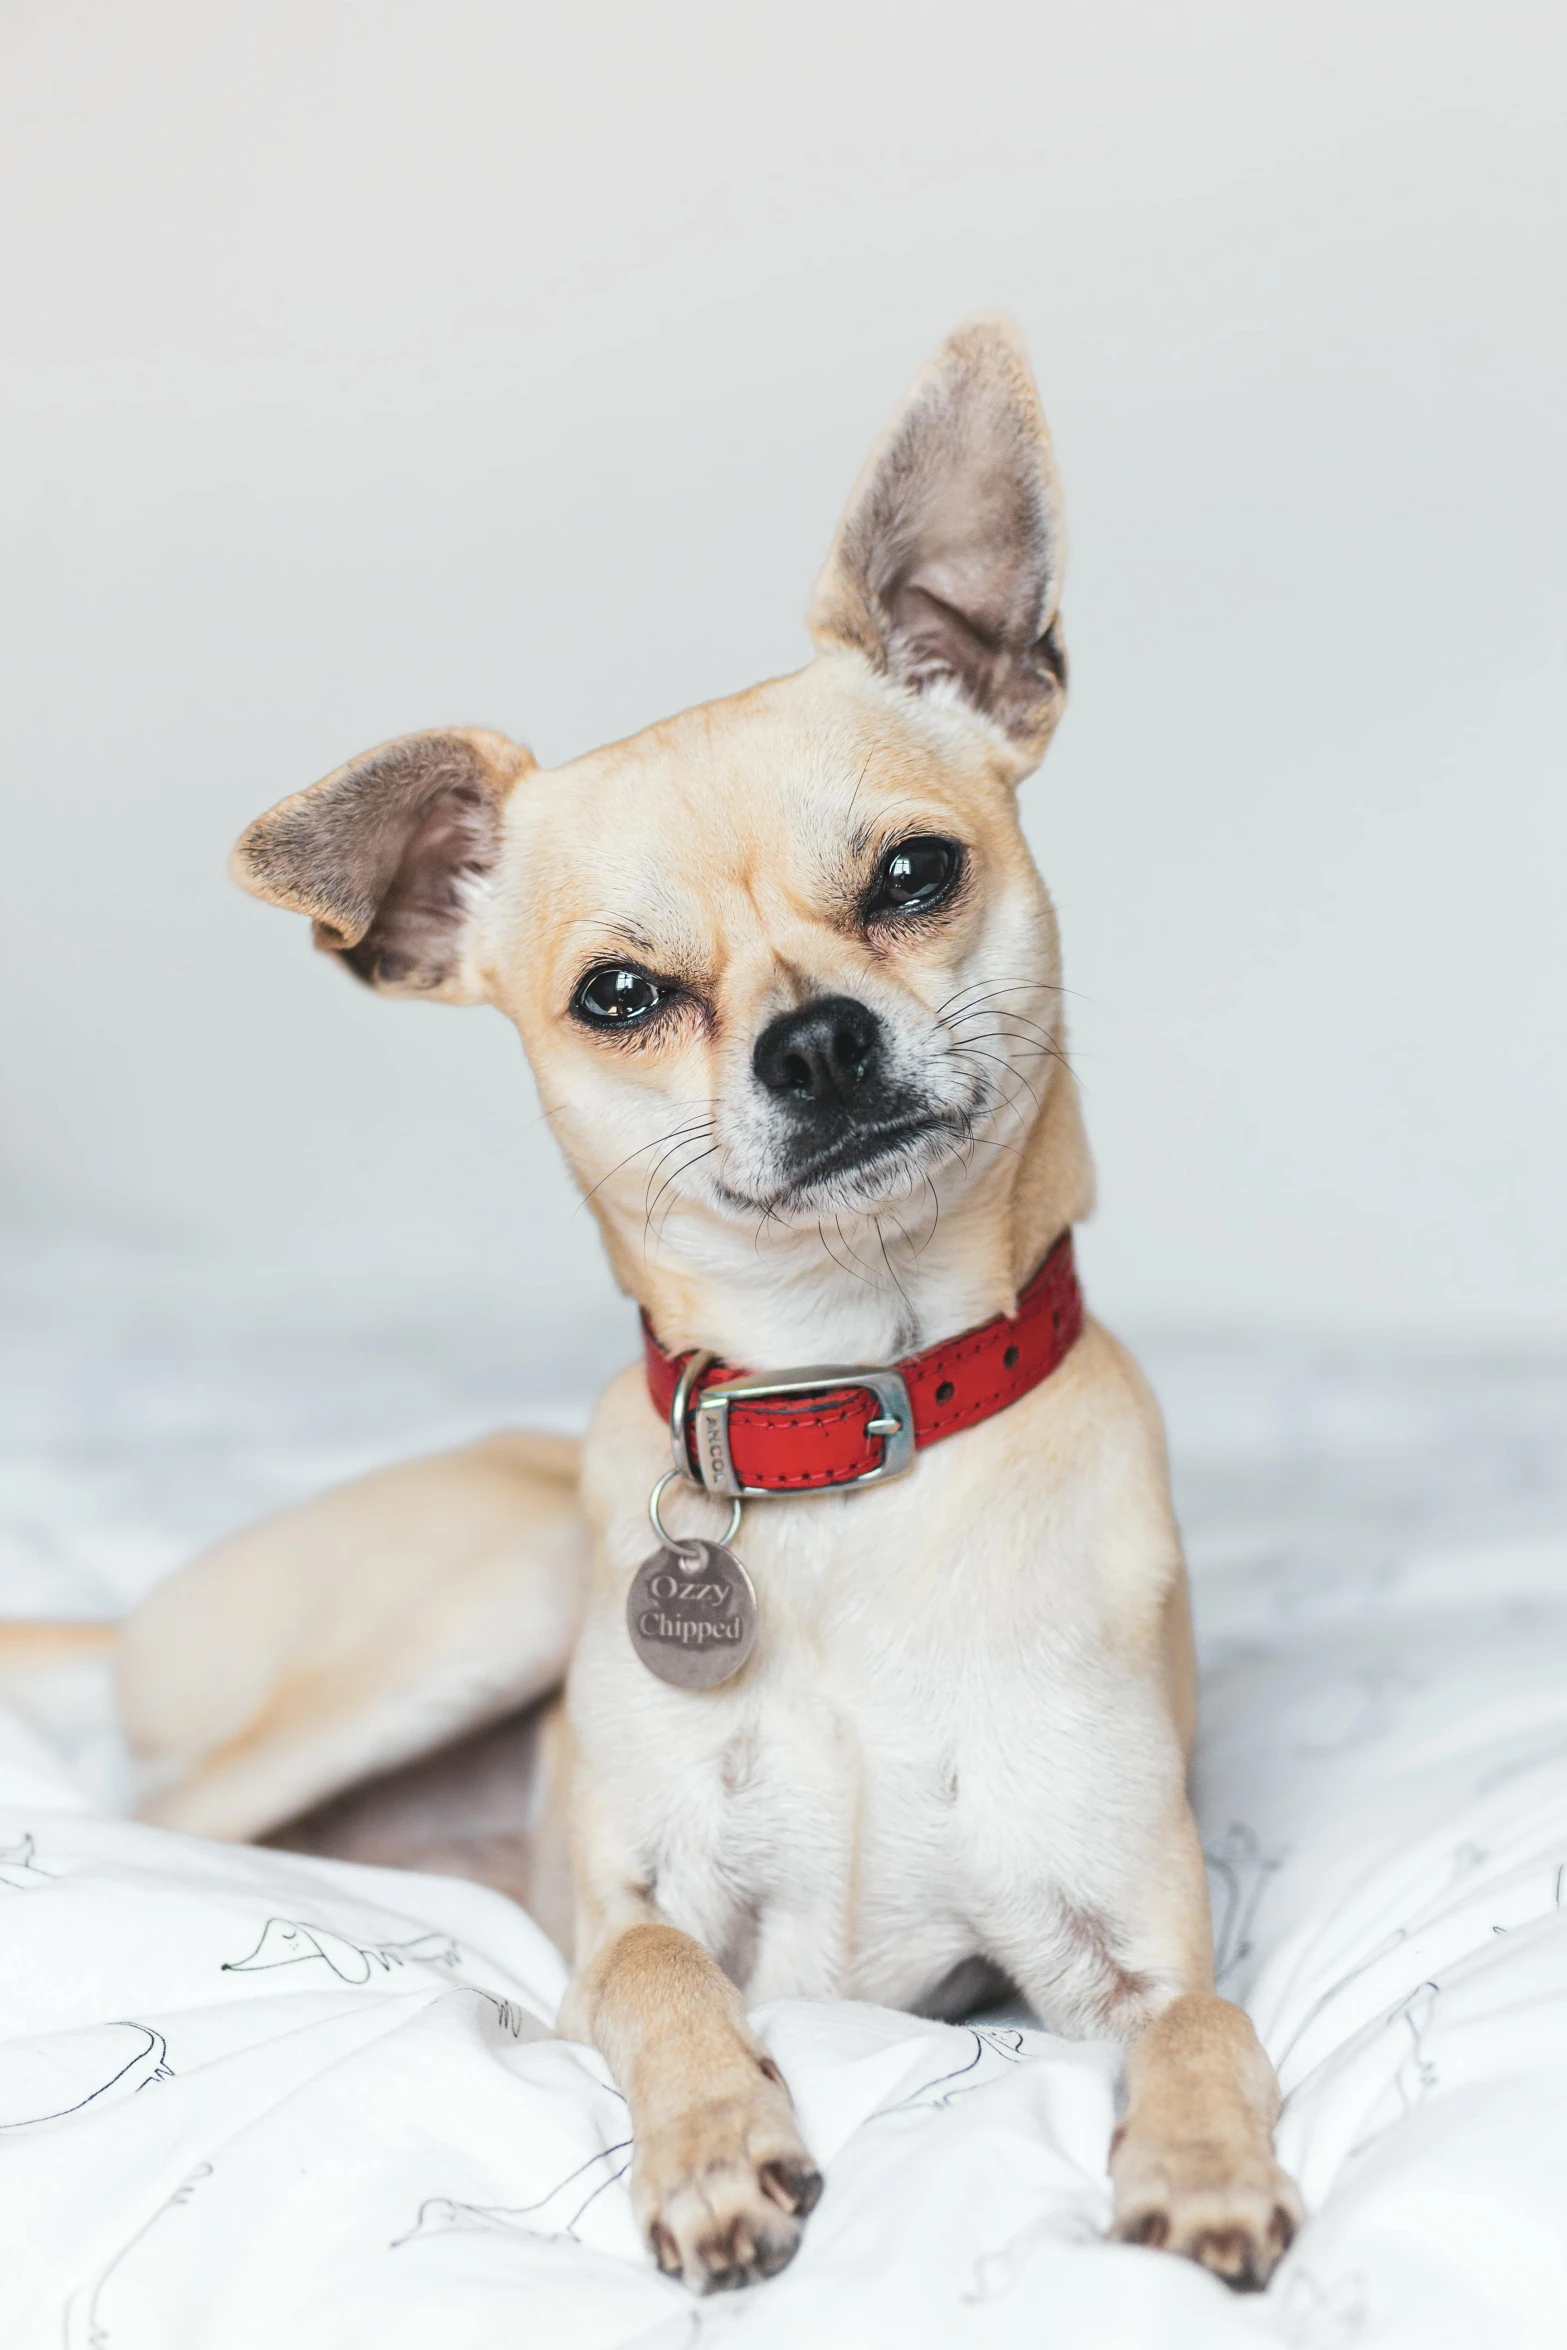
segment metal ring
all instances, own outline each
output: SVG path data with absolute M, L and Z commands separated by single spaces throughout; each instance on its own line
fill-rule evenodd
M 686 1427 L 686 1414 L 690 1391 L 695 1380 L 716 1358 L 711 1350 L 695 1350 L 688 1358 L 680 1373 L 671 1403 L 669 1420 L 673 1461 L 677 1471 L 689 1478 L 689 1456 Z
M 672 1535 L 664 1526 L 660 1514 L 660 1503 L 664 1490 L 681 1472 L 673 1469 L 664 1473 L 656 1482 L 649 1497 L 648 1512 L 653 1529 L 660 1542 L 677 1550 L 683 1548 L 681 1539 Z M 732 1500 L 729 1524 L 721 1540 L 725 1547 L 732 1543 L 741 1523 L 742 1503 L 738 1497 Z

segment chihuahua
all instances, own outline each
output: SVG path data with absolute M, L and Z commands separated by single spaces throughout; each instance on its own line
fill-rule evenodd
M 1081 1309 L 1069 1249 L 1093 1182 L 1064 1035 L 1058 926 L 1015 808 L 1063 709 L 1062 515 L 1052 451 L 1025 351 L 1006 320 L 979 319 L 938 351 L 864 467 L 812 598 L 810 664 L 547 772 L 500 733 L 450 728 L 382 744 L 256 820 L 235 853 L 245 888 L 312 921 L 317 944 L 382 993 L 499 1006 L 520 1030 L 550 1121 L 647 1332 L 646 1359 L 608 1387 L 583 1443 L 513 1434 L 372 1477 L 225 1544 L 166 1583 L 128 1624 L 119 1664 L 123 1718 L 147 1775 L 146 1817 L 206 1835 L 289 1838 L 288 1824 L 350 1789 L 407 1768 L 536 1704 L 538 1785 L 497 1872 L 569 1948 L 575 1969 L 557 2029 L 600 2048 L 631 2107 L 635 2214 L 659 2266 L 702 2291 L 768 2277 L 791 2258 L 822 2182 L 748 2007 L 775 1997 L 852 1997 L 952 2016 L 1007 1984 L 1057 2033 L 1112 2036 L 1126 2048 L 1126 2105 L 1109 2150 L 1116 2237 L 1189 2256 L 1238 2288 L 1262 2285 L 1296 2232 L 1302 2206 L 1272 2154 L 1277 2084 L 1247 2016 L 1215 1994 L 1205 1871 L 1186 1788 L 1195 1681 L 1185 1577 L 1158 1410 L 1128 1354 Z

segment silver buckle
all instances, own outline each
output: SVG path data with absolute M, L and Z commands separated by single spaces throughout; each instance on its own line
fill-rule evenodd
M 904 1374 L 895 1369 L 826 1365 L 805 1368 L 784 1376 L 751 1375 L 716 1384 L 698 1395 L 691 1417 L 697 1468 L 707 1490 L 733 1498 L 776 1498 L 778 1488 L 743 1486 L 735 1471 L 729 1439 L 729 1414 L 732 1404 L 843 1389 L 869 1390 L 876 1398 L 880 1411 L 865 1424 L 867 1433 L 883 1438 L 882 1457 L 875 1467 L 831 1485 L 804 1491 L 847 1492 L 890 1481 L 913 1467 L 915 1452 L 912 1404 Z M 676 1466 L 689 1478 L 690 1464 L 685 1425 L 692 1384 L 714 1358 L 711 1353 L 694 1353 L 683 1370 L 671 1405 L 671 1436 Z

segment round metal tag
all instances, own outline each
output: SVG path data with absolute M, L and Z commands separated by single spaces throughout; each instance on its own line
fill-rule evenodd
M 660 1548 L 638 1568 L 627 1597 L 627 1626 L 633 1647 L 646 1667 L 665 1682 L 690 1691 L 718 1686 L 741 1669 L 754 1647 L 757 1631 L 757 1599 L 749 1575 L 735 1554 L 719 1542 L 693 1538 Z

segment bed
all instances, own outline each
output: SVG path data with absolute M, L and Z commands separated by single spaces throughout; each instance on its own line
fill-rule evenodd
M 1118 2066 L 1109 2047 L 1061 2042 L 1009 2013 L 947 2027 L 864 2006 L 781 2003 L 759 2013 L 829 2182 L 792 2269 L 751 2294 L 696 2303 L 644 2258 L 629 2215 L 625 2108 L 596 2053 L 549 2036 L 562 1961 L 526 1915 L 484 1887 L 173 1837 L 124 1818 L 126 1779 L 99 1672 L 54 1675 L 46 1710 L 0 1712 L 0 2337 L 11 2350 L 479 2350 L 691 2350 L 735 2336 L 748 2350 L 1050 2344 L 1053 2350 L 1288 2344 L 1299 2350 L 1520 2350 L 1567 2336 L 1567 1363 L 1547 1356 L 1154 1336 L 1140 1350 L 1167 1405 L 1193 1572 L 1206 1697 L 1196 1794 L 1212 1873 L 1219 1982 L 1254 2014 L 1286 2093 L 1279 2143 L 1313 2216 L 1267 2295 L 1239 2300 L 1186 2264 L 1102 2242 Z M 80 1241 L 0 1265 L 0 1612 L 117 1614 L 197 1541 L 368 1464 L 519 1418 L 570 1424 L 576 1406 L 519 1376 L 519 1333 L 476 1309 L 302 1328 L 298 1314 L 221 1294 L 199 1270 Z

